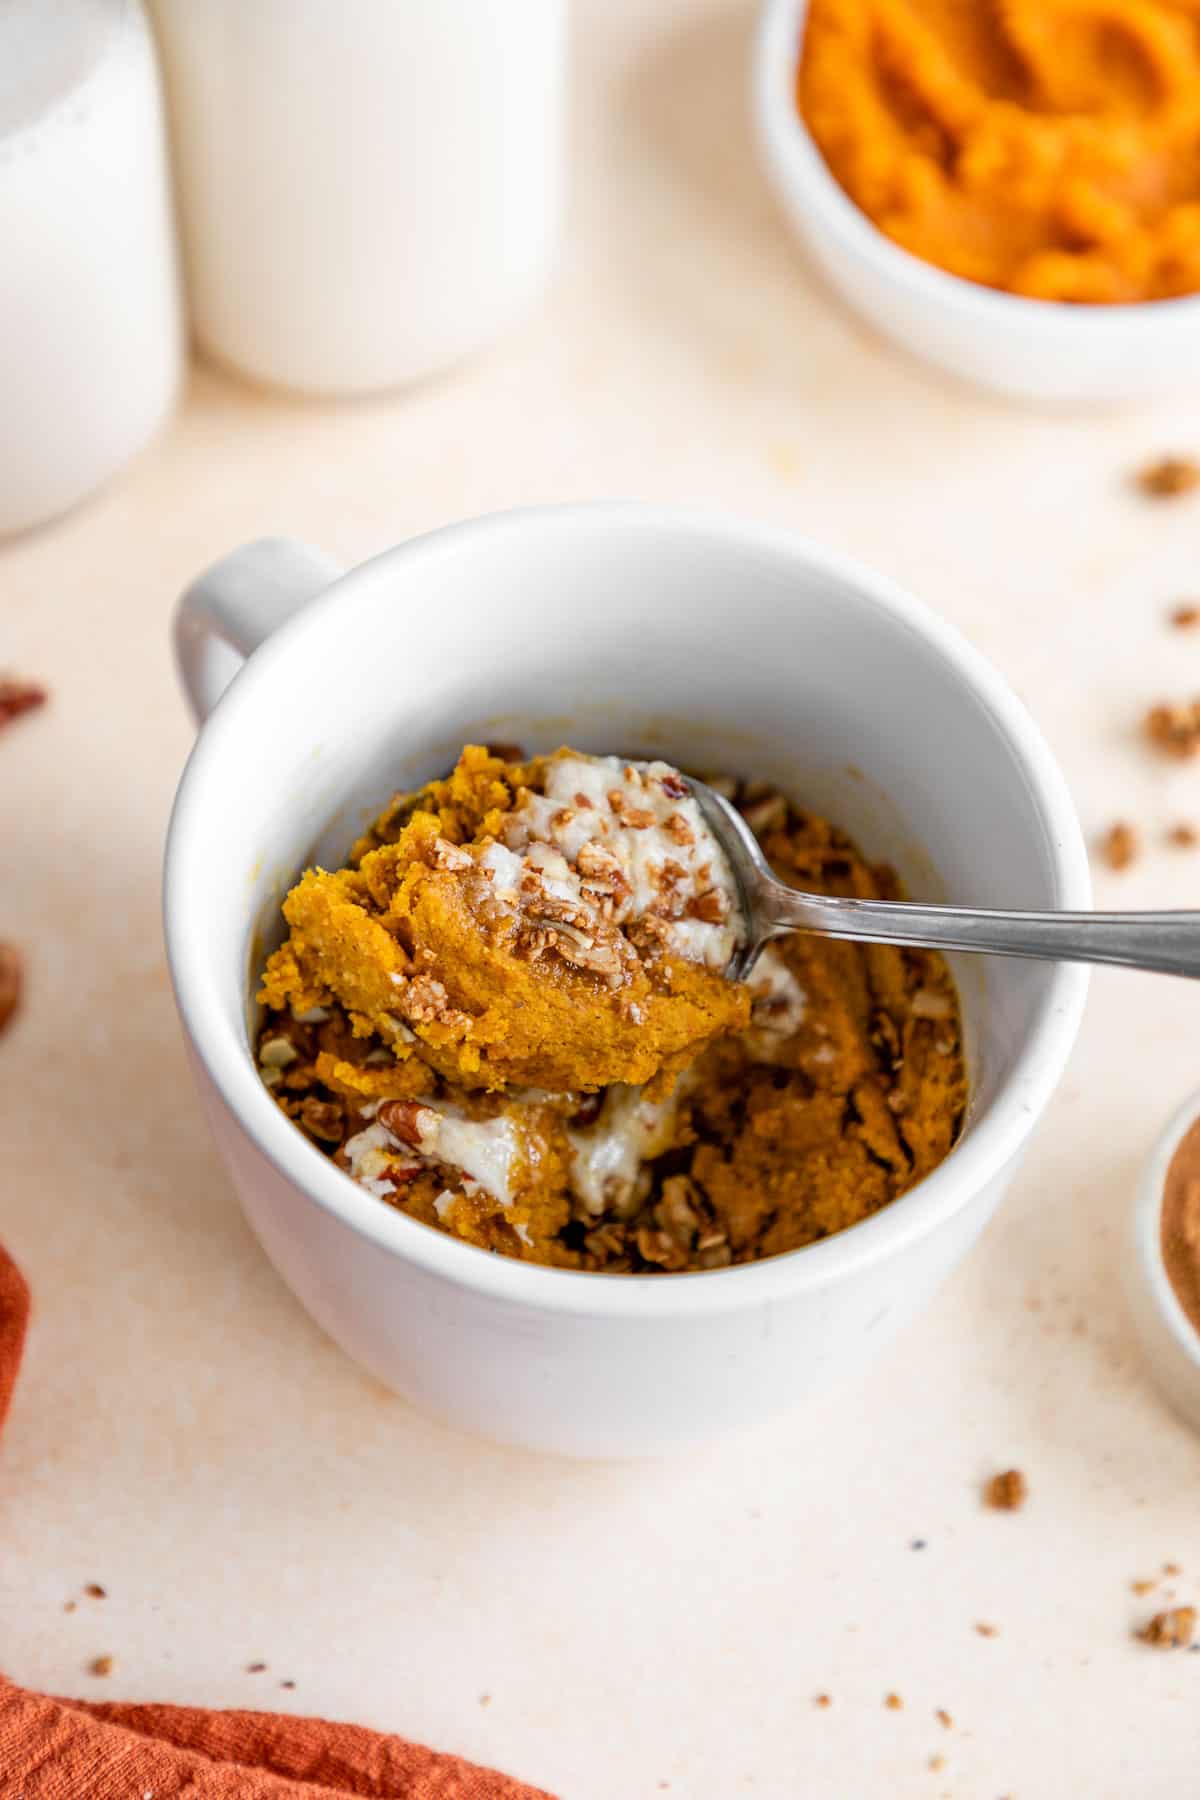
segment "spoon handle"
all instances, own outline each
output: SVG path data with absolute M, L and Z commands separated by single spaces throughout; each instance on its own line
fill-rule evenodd
M 1071 962 L 1118 965 L 1200 979 L 1200 911 L 1097 913 L 987 911 L 944 906 L 834 898 L 804 893 L 774 882 L 761 897 L 761 917 L 770 936 L 794 928 L 833 938 Z

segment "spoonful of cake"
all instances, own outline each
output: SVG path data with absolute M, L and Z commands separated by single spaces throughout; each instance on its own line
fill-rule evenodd
M 794 888 L 776 878 L 748 822 L 723 796 L 699 780 L 683 777 L 718 845 L 736 892 L 737 942 L 726 971 L 729 980 L 742 981 L 749 976 L 764 945 L 784 933 L 799 931 L 830 938 L 949 951 L 966 951 L 1045 960 L 1115 965 L 1200 979 L 1200 911 L 1102 913 L 995 910 L 830 896 Z

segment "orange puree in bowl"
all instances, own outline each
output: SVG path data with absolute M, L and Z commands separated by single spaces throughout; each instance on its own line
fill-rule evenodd
M 871 220 L 913 255 L 976 283 L 1037 299 L 1120 304 L 1200 292 L 1200 0 L 811 0 L 798 78 L 799 110 L 838 182 Z

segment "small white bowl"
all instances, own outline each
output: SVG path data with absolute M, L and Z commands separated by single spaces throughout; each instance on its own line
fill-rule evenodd
M 1127 1288 L 1134 1323 L 1150 1368 L 1163 1394 L 1182 1417 L 1200 1431 L 1200 1334 L 1189 1319 L 1169 1279 L 1162 1252 L 1161 1221 L 1166 1179 L 1170 1165 L 1183 1139 L 1200 1118 L 1200 1095 L 1193 1095 L 1179 1108 L 1158 1140 L 1142 1174 L 1133 1215 L 1133 1257 L 1127 1260 Z
M 761 151 L 772 186 L 820 270 L 847 303 L 894 342 L 947 372 L 1014 398 L 1045 402 L 1098 403 L 1138 399 L 1200 379 L 1200 297 L 1112 306 L 1085 306 L 1015 297 L 975 284 L 918 259 L 889 240 L 841 189 L 803 122 L 796 103 L 796 78 L 807 0 L 763 0 L 754 59 L 754 108 Z

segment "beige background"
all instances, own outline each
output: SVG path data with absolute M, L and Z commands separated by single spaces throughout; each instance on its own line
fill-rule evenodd
M 293 531 L 351 560 L 440 522 L 513 503 L 614 494 L 711 504 L 792 525 L 881 566 L 962 625 L 1029 701 L 1069 773 L 1089 832 L 1123 812 L 1156 836 L 1176 817 L 1200 818 L 1200 770 L 1163 771 L 1135 737 L 1147 701 L 1198 686 L 1200 643 L 1164 628 L 1164 607 L 1200 587 L 1198 504 L 1154 507 L 1129 492 L 1128 472 L 1151 454 L 1200 446 L 1194 394 L 1140 415 L 1040 418 L 944 386 L 865 336 L 814 287 L 763 190 L 742 98 L 749 12 L 698 0 L 589 0 L 577 12 L 576 190 L 565 266 L 541 316 L 452 380 L 387 402 L 338 409 L 265 399 L 204 370 L 164 439 L 92 506 L 37 536 L 0 548 L 0 662 L 51 683 L 54 704 L 0 744 L 0 931 L 30 952 L 29 1009 L 0 1049 L 0 1228 L 36 1288 L 36 1327 L 0 1464 L 0 1663 L 19 1680 L 62 1691 L 97 1691 L 84 1666 L 101 1651 L 117 1659 L 105 1692 L 221 1704 L 282 1704 L 370 1721 L 501 1763 L 576 1800 L 917 1797 L 1138 1800 L 1195 1791 L 1200 1656 L 1153 1654 L 1129 1636 L 1151 1607 L 1128 1584 L 1176 1559 L 1181 1598 L 1200 1594 L 1200 1445 L 1157 1401 L 1132 1343 L 1120 1289 L 1131 1188 L 1149 1139 L 1197 1074 L 1196 993 L 1153 977 L 1098 977 L 1078 1054 L 1016 1192 L 984 1243 L 883 1368 L 815 1411 L 743 1441 L 648 1467 L 567 1466 L 462 1440 L 412 1414 L 353 1368 L 310 1324 L 257 1253 L 210 1149 L 181 1053 L 158 933 L 159 854 L 170 797 L 191 735 L 166 652 L 170 603 L 192 572 L 241 538 Z M 1155 846 L 1134 872 L 1099 880 L 1101 902 L 1186 905 L 1200 894 L 1200 857 Z M 1011 1461 L 1028 1470 L 1033 1499 L 1015 1519 L 979 1509 L 980 1477 Z M 91 1579 L 110 1597 L 62 1608 Z

